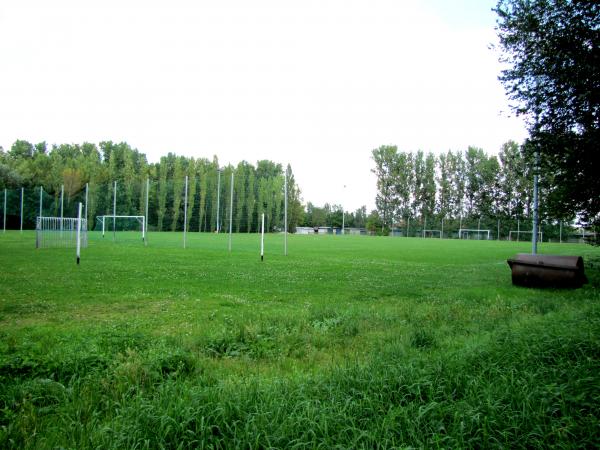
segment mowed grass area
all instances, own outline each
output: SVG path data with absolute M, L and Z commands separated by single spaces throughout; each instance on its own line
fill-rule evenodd
M 234 235 L 230 254 L 226 235 L 188 233 L 186 250 L 180 233 L 150 233 L 147 248 L 136 233 L 117 233 L 117 243 L 94 232 L 77 268 L 73 249 L 35 249 L 33 232 L 0 234 L 0 448 L 222 448 L 563 447 L 594 447 L 600 440 L 600 249 L 582 245 L 541 244 L 540 252 L 584 255 L 589 284 L 579 290 L 527 289 L 512 286 L 506 259 L 518 252 L 530 252 L 529 243 L 347 236 L 288 236 L 288 256 L 284 256 L 282 235 L 265 236 L 265 262 L 260 261 L 258 235 Z

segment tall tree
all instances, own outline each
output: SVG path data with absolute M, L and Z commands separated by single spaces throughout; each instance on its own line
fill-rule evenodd
M 395 183 L 394 177 L 397 154 L 397 146 L 383 146 L 372 150 L 372 157 L 376 167 L 371 171 L 376 175 L 377 181 L 377 191 L 375 203 L 383 227 L 391 227 L 394 217 L 394 213 L 396 209 L 394 191 L 393 187 Z
M 435 209 L 436 195 L 435 172 L 436 162 L 435 156 L 429 151 L 425 159 L 425 163 L 422 189 L 421 193 L 422 203 L 422 214 L 426 217 L 432 217 Z
M 242 219 L 244 215 L 244 210 L 246 203 L 246 191 L 248 164 L 246 161 L 241 161 L 236 168 L 235 175 L 236 178 L 234 186 L 235 192 L 235 197 L 237 200 L 235 207 L 236 208 L 235 221 L 236 232 L 240 232 L 242 224 Z
M 396 213 L 396 217 L 400 219 L 410 216 L 411 207 L 411 201 L 414 177 L 413 168 L 413 157 L 412 153 L 399 152 L 397 157 L 395 166 L 394 187 L 394 194 L 397 199 L 396 203 L 397 207 Z M 366 221 L 366 210 L 364 215 Z M 360 223 L 364 224 L 364 220 Z
M 464 207 L 465 203 L 466 183 L 466 172 L 465 161 L 462 155 L 462 153 L 457 151 L 456 153 L 449 152 L 448 155 L 450 159 L 451 187 L 451 199 L 453 217 L 460 217 L 464 216 L 465 209 Z
M 190 229 L 190 224 L 194 215 L 194 211 L 195 205 L 197 181 L 196 176 L 196 162 L 193 157 L 188 160 L 188 166 L 185 174 L 188 176 L 187 215 L 187 220 L 185 224 L 185 229 L 188 230 Z
M 425 164 L 423 151 L 420 150 L 415 154 L 413 168 L 413 179 L 414 183 L 413 188 L 413 202 L 412 206 L 413 212 L 413 216 L 423 215 L 424 205 L 423 189 L 425 174 Z
M 286 171 L 288 175 L 288 230 L 291 232 L 295 232 L 296 227 L 300 224 L 303 219 L 304 211 L 302 205 L 300 196 L 301 194 L 300 190 L 296 182 L 291 166 L 288 164 Z
M 451 168 L 451 157 L 450 152 L 440 154 L 438 160 L 438 166 L 439 170 L 438 172 L 437 183 L 439 190 L 437 209 L 441 218 L 446 218 L 451 211 L 452 191 Z
M 199 186 L 200 194 L 199 198 L 198 219 L 199 222 L 198 227 L 198 231 L 206 231 L 205 223 L 206 219 L 206 211 L 208 188 L 208 175 L 207 170 L 208 160 L 199 161 Z
M 163 231 L 163 227 L 166 211 L 167 196 L 168 188 L 167 175 L 168 169 L 167 158 L 162 156 L 160 160 L 159 171 L 157 209 L 157 218 L 158 222 L 157 225 L 158 231 Z
M 515 102 L 514 110 L 527 119 L 530 136 L 526 149 L 540 153 L 543 173 L 551 173 L 547 203 L 557 216 L 578 213 L 585 221 L 600 223 L 600 159 L 597 152 L 600 144 L 600 35 L 600 3 L 593 0 L 499 0 L 495 9 L 503 61 L 509 64 L 500 77 L 508 95 Z
M 255 174 L 254 167 L 250 166 L 247 177 L 248 179 L 247 193 L 246 208 L 246 228 L 248 233 L 255 230 L 254 227 L 254 222 L 256 207 L 256 178 Z

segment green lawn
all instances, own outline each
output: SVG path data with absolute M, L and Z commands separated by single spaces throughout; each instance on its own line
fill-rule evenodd
M 189 233 L 183 250 L 181 233 L 151 233 L 145 248 L 138 234 L 117 233 L 117 242 L 93 232 L 78 267 L 73 249 L 35 249 L 33 232 L 0 234 L 0 448 L 216 448 L 533 447 L 591 447 L 600 443 L 600 249 L 582 245 L 541 244 L 540 252 L 584 255 L 589 284 L 578 290 L 541 290 L 512 287 L 506 258 L 531 249 L 529 243 L 348 236 L 289 236 L 287 257 L 283 255 L 283 235 L 265 236 L 265 262 L 260 262 L 258 234 L 234 235 L 230 254 L 227 235 Z

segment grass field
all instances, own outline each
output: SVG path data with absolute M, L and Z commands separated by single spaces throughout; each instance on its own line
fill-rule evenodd
M 233 235 L 233 252 L 227 252 L 227 235 L 188 234 L 188 249 L 181 249 L 181 233 L 150 233 L 148 248 L 135 235 L 117 234 L 117 243 L 93 233 L 77 268 L 73 249 L 35 249 L 33 232 L 0 234 L 0 448 L 232 448 L 551 447 L 595 447 L 600 441 L 600 249 L 581 245 L 541 244 L 540 252 L 584 255 L 589 284 L 578 290 L 541 290 L 512 287 L 506 258 L 531 249 L 528 243 L 344 236 L 289 236 L 289 256 L 283 256 L 283 236 L 266 236 L 265 262 L 260 263 L 258 235 Z

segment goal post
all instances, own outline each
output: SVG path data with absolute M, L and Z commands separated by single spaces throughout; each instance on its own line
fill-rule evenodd
M 460 228 L 459 231 L 459 239 L 470 239 L 470 234 L 474 234 L 478 237 L 475 239 L 481 240 L 481 236 L 486 234 L 486 240 L 490 240 L 490 230 L 482 229 L 466 229 Z
M 137 221 L 141 226 L 142 241 L 146 241 L 146 223 L 144 215 L 103 215 L 97 216 L 97 220 L 100 222 L 102 229 L 102 237 L 105 237 L 106 225 L 111 223 L 112 219 L 113 225 L 116 231 L 116 219 L 123 219 L 131 221 Z

